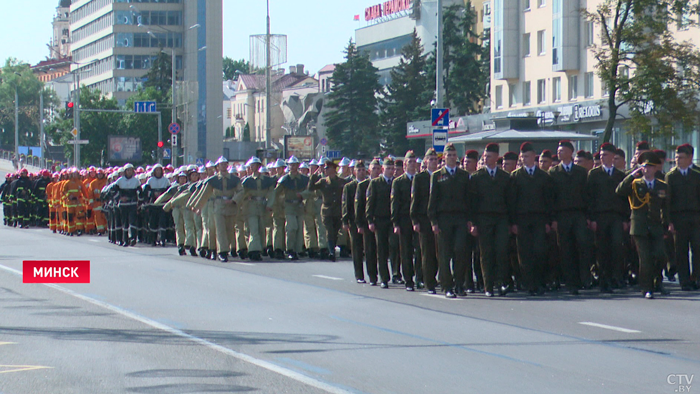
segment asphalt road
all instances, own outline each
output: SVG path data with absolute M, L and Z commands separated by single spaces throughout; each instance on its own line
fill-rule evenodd
M 548 393 L 669 393 L 693 391 L 687 381 L 700 371 L 699 293 L 674 292 L 669 296 L 645 301 L 636 290 L 603 296 L 593 290 L 577 297 L 556 293 L 534 298 L 518 293 L 501 299 L 474 295 L 454 301 L 420 291 L 408 294 L 398 285 L 387 290 L 355 283 L 351 262 L 274 262 L 222 264 L 198 258 L 177 256 L 176 248 L 118 248 L 100 237 L 64 237 L 45 230 L 0 227 L 0 391 L 4 393 L 192 393 L 227 392 L 300 393 L 414 393 L 437 392 L 468 393 L 495 392 Z M 23 284 L 19 275 L 23 259 L 90 259 L 92 283 L 55 285 Z

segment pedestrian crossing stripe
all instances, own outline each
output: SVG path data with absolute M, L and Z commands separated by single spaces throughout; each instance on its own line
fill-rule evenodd
M 19 372 L 26 371 L 42 369 L 52 369 L 53 367 L 42 366 L 24 365 L 0 365 L 0 374 L 5 373 Z

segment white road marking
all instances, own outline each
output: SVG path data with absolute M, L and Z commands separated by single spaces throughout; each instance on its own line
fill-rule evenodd
M 255 266 L 256 264 L 249 263 L 237 262 L 235 264 L 247 266 Z
M 339 281 L 344 280 L 341 278 L 334 277 L 322 275 L 312 275 L 313 277 L 317 277 L 319 278 L 332 280 Z
M 54 367 L 43 366 L 21 365 L 0 365 L 0 374 L 5 373 L 19 372 L 24 371 L 28 371 L 42 369 L 51 369 Z
M 100 240 L 96 239 L 89 239 L 89 241 L 94 242 L 100 242 Z
M 13 342 L 0 342 L 0 346 L 4 345 L 15 344 L 17 343 Z
M 268 370 L 307 385 L 335 394 L 351 394 L 352 392 L 332 385 L 297 372 L 249 355 L 235 351 L 225 347 L 186 333 L 182 331 L 153 320 L 125 310 L 121 308 L 83 295 L 75 292 L 67 288 L 53 284 L 44 284 L 47 286 L 61 292 L 132 319 L 152 327 L 186 339 L 198 344 L 248 363 Z M 22 272 L 0 264 L 0 268 L 21 277 Z
M 595 327 L 600 328 L 616 331 L 626 333 L 640 333 L 641 331 L 630 329 L 619 327 L 602 324 L 598 323 L 590 322 L 579 322 L 579 324 Z

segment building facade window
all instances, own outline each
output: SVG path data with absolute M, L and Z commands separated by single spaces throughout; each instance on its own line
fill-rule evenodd
M 594 43 L 595 26 L 593 22 L 589 21 L 585 23 L 585 33 L 584 31 L 585 36 L 584 39 L 585 47 L 591 47 Z
M 530 0 L 523 0 L 523 3 L 524 11 L 529 11 L 531 8 L 530 4 Z
M 592 72 L 586 72 L 584 78 L 584 97 L 589 98 L 593 97 L 594 93 L 594 73 Z
M 540 105 L 541 104 L 546 102 L 546 81 L 545 79 L 541 79 L 537 81 L 537 101 Z
M 538 0 L 538 7 L 541 8 L 546 6 L 546 0 Z
M 528 106 L 531 105 L 531 83 L 530 81 L 526 81 L 524 82 L 523 83 L 522 98 L 523 104 L 524 106 Z
M 516 85 L 514 84 L 510 84 L 508 85 L 509 93 L 509 107 L 513 107 L 517 104 Z
M 569 77 L 569 100 L 572 101 L 577 100 L 578 94 L 578 77 L 577 75 L 573 75 Z
M 545 30 L 541 30 L 537 32 L 537 47 L 538 55 L 542 56 L 543 55 L 545 54 L 546 46 L 545 35 Z
M 523 47 L 522 45 L 523 51 L 523 56 L 526 57 L 530 56 L 531 53 L 530 48 L 530 33 L 527 33 L 523 35 Z
M 503 87 L 504 86 L 500 85 L 495 87 L 495 102 L 496 108 L 502 108 L 503 106 Z
M 554 77 L 552 81 L 552 87 L 553 91 L 552 100 L 555 102 L 560 102 L 561 100 L 561 77 Z

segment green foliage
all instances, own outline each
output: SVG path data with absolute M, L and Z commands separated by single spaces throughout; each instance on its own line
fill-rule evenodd
M 689 27 L 696 24 L 697 8 L 690 0 L 605 0 L 592 12 L 584 12 L 586 18 L 600 28 L 601 43 L 592 49 L 596 60 L 596 70 L 608 93 L 607 105 L 609 114 L 603 140 L 610 141 L 616 118 L 621 107 L 627 105 L 630 111 L 629 132 L 647 139 L 673 135 L 677 127 L 692 128 L 700 116 L 700 99 L 697 94 L 700 84 L 700 53 L 692 44 L 677 41 L 668 27 L 684 24 Z M 684 10 L 693 16 L 686 20 L 682 15 Z
M 377 94 L 381 88 L 378 81 L 377 68 L 372 65 L 367 54 L 358 52 L 355 44 L 350 40 L 345 50 L 345 62 L 338 64 L 331 78 L 333 87 L 329 95 L 328 105 L 330 109 L 326 117 L 327 132 L 332 147 L 341 151 L 344 155 L 356 157 L 361 154 L 372 155 L 378 152 L 380 148 L 378 109 L 378 103 Z
M 171 88 L 172 84 L 172 57 L 161 49 L 153 62 L 150 69 L 146 75 L 146 79 L 143 86 L 146 88 L 152 87 L 159 91 L 167 93 Z
M 410 149 L 421 151 L 424 145 L 422 140 L 416 141 L 411 141 L 406 138 L 406 126 L 408 122 L 429 118 L 430 108 L 430 102 L 434 94 L 435 78 L 430 79 L 426 71 L 426 57 L 423 53 L 423 47 L 415 29 L 413 30 L 411 43 L 402 48 L 402 56 L 398 66 L 391 71 L 391 83 L 385 87 L 383 99 L 380 103 L 381 112 L 380 117 L 382 129 L 381 134 L 384 139 L 384 148 L 396 156 L 402 156 Z
M 234 60 L 228 57 L 223 57 L 223 80 L 237 80 L 237 74 L 247 74 L 251 72 L 250 63 L 242 59 L 238 60 Z
M 480 38 L 476 33 L 476 21 L 477 15 L 471 5 L 471 1 L 467 1 L 466 5 L 457 4 L 447 7 L 443 15 L 444 25 L 443 29 L 444 69 L 445 105 L 457 113 L 466 115 L 480 112 L 480 104 L 486 96 L 486 89 L 490 76 L 489 64 L 482 59 L 490 58 L 489 48 L 483 48 L 480 44 Z
M 39 112 L 40 92 L 43 92 L 45 115 L 49 109 L 58 105 L 58 101 L 53 90 L 44 90 L 44 83 L 37 79 L 28 64 L 21 62 L 14 58 L 7 58 L 0 74 L 0 128 L 6 131 L 0 135 L 0 145 L 3 149 L 14 150 L 14 133 L 15 125 L 14 120 L 15 102 L 14 98 L 16 86 L 18 96 L 19 144 L 23 146 L 40 146 L 40 116 Z
M 246 123 L 243 130 L 243 141 L 250 142 L 251 140 L 250 131 L 250 127 L 248 123 Z

